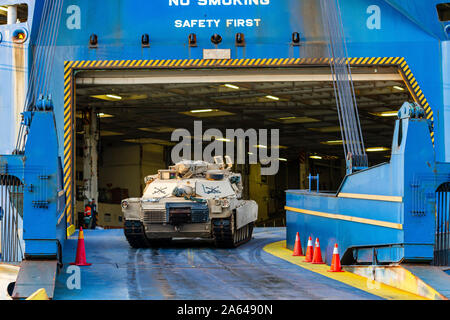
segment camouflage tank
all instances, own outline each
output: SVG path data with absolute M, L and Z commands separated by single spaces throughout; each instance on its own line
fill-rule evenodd
M 124 216 L 124 233 L 130 245 L 134 248 L 142 248 L 155 246 L 174 238 L 200 238 L 213 239 L 217 247 L 228 248 L 234 248 L 249 241 L 252 236 L 253 229 L 258 213 L 258 204 L 252 200 L 241 200 L 243 188 L 241 175 L 231 172 L 232 162 L 227 155 L 224 162 L 223 157 L 214 157 L 214 163 L 185 160 L 165 170 L 159 170 L 157 175 L 147 176 L 144 181 L 146 186 L 142 198 L 131 198 L 122 200 L 122 209 Z

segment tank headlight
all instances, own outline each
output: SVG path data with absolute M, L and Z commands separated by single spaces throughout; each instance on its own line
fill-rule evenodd
M 228 208 L 230 205 L 230 201 L 228 199 L 224 199 L 220 202 L 222 202 L 222 207 L 224 208 Z
M 122 201 L 122 207 L 123 209 L 127 209 L 128 207 L 128 202 L 126 201 Z

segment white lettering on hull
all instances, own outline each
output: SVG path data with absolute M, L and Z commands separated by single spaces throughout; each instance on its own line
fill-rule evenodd
M 185 20 L 179 19 L 174 21 L 174 26 L 177 28 L 218 28 L 222 23 L 222 19 L 195 19 Z M 261 25 L 261 19 L 226 19 L 224 23 L 227 28 L 245 28 L 260 27 Z
M 192 1 L 193 4 L 197 4 L 199 6 L 265 6 L 270 5 L 270 0 L 199 0 L 195 1 Z M 169 6 L 191 6 L 191 1 L 189 0 L 169 0 Z

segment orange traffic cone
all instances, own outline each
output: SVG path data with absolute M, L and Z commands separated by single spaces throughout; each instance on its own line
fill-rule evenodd
M 91 264 L 86 262 L 86 257 L 84 239 L 84 233 L 82 227 L 80 227 L 78 240 L 76 256 L 76 260 L 74 263 L 70 263 L 71 265 L 82 266 L 89 266 L 93 264 Z
M 305 262 L 312 262 L 313 258 L 313 251 L 312 240 L 311 235 L 308 240 L 306 255 L 306 256 Z
M 336 242 L 333 252 L 333 256 L 332 258 L 331 269 L 327 271 L 331 272 L 344 272 L 341 267 L 340 259 L 338 251 L 338 244 Z
M 300 240 L 299 233 L 300 232 L 297 232 L 296 237 L 294 249 L 293 254 L 293 256 L 303 256 L 303 254 Z
M 319 240 L 320 239 L 316 238 L 314 250 L 312 262 L 314 264 L 324 264 L 323 260 L 322 259 L 321 251 L 320 247 Z

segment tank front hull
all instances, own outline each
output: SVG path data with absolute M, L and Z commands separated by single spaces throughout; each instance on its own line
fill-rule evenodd
M 213 237 L 211 230 L 211 222 L 205 223 L 194 223 L 184 224 L 177 226 L 172 225 L 168 224 L 145 224 L 145 233 L 148 239 L 175 238 L 205 238 L 212 239 Z

